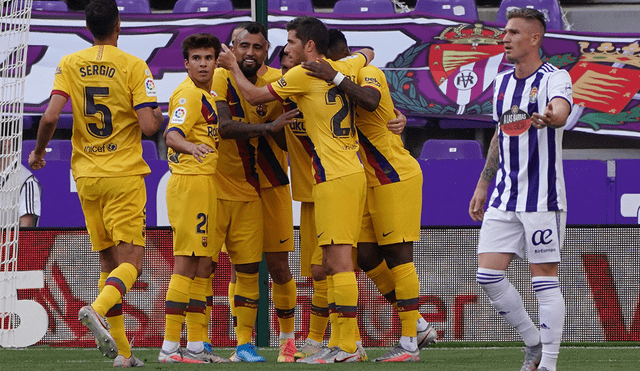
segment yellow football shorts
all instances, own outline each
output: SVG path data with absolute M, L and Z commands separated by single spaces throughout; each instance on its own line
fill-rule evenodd
M 138 246 L 145 246 L 145 235 L 146 219 L 145 215 L 146 197 L 146 188 L 143 174 L 134 176 L 102 178 L 84 177 L 78 178 L 76 182 L 78 194 L 84 215 L 88 232 L 90 236 L 93 251 L 100 251 L 117 245 L 121 242 L 131 243 Z
M 218 251 L 225 243 L 230 260 L 233 264 L 246 264 L 258 262 L 262 261 L 263 243 L 263 217 L 262 204 L 260 200 L 252 201 L 236 201 L 217 199 L 217 223 L 215 239 L 215 245 Z
M 380 245 L 386 245 L 410 241 L 418 241 L 420 237 L 421 211 L 422 201 L 422 174 L 403 181 L 368 188 L 360 235 L 358 242 L 374 242 Z
M 175 256 L 191 256 L 210 257 L 218 254 L 219 250 L 215 251 L 214 240 L 215 236 L 217 201 L 216 188 L 213 175 L 192 175 L 172 174 L 167 184 L 166 197 L 168 216 L 173 232 L 173 250 Z
M 289 252 L 294 251 L 293 230 L 292 201 L 289 185 L 284 185 L 275 187 L 261 189 L 261 198 L 264 221 L 264 242 L 263 249 L 265 253 L 274 252 Z

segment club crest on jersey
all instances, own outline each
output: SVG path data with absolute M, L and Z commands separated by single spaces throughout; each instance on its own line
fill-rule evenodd
M 536 102 L 538 97 L 538 89 L 537 87 L 533 87 L 531 90 L 529 101 L 532 104 Z
M 207 241 L 207 237 L 202 237 L 202 245 L 203 247 L 207 247 L 208 243 Z
M 264 117 L 267 113 L 267 109 L 266 105 L 260 104 L 256 107 L 256 111 L 259 116 Z
M 516 104 L 511 109 L 503 113 L 500 119 L 500 126 L 502 131 L 506 134 L 510 136 L 518 136 L 528 131 L 531 125 L 531 119 L 530 115 L 526 112 L 522 111 Z

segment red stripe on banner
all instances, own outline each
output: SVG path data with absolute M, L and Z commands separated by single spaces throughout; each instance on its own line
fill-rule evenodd
M 605 254 L 583 254 L 582 258 L 584 271 L 592 294 L 606 341 L 636 341 L 640 340 L 640 305 L 636 306 L 633 319 L 631 323 L 629 331 L 625 328 L 622 312 L 608 259 Z

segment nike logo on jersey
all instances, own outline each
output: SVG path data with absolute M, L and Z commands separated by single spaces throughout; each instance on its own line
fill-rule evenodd
M 385 237 L 389 235 L 395 231 L 393 229 L 392 231 L 385 233 L 382 234 L 383 237 Z
M 290 239 L 288 238 L 284 239 L 286 240 L 282 240 L 278 241 L 281 243 L 279 244 L 282 244 L 288 241 Z
M 321 233 L 316 237 L 319 238 L 325 233 L 323 232 Z

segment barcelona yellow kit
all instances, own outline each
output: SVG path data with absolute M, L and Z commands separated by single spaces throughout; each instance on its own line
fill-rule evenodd
M 178 153 L 169 147 L 167 156 L 172 174 L 185 174 L 189 175 L 200 174 L 215 174 L 218 156 L 217 148 L 218 142 L 218 117 L 214 101 L 210 93 L 196 86 L 188 76 L 175 90 L 170 98 L 169 112 L 170 116 L 167 131 L 176 131 L 188 141 L 195 144 L 205 144 L 215 151 L 203 158 L 201 163 L 190 154 Z
M 154 81 L 147 64 L 142 60 L 126 53 L 113 46 L 105 45 L 98 45 L 63 57 L 57 68 L 52 94 L 59 94 L 71 100 L 73 111 L 72 153 L 71 166 L 74 178 L 85 177 L 116 177 L 147 174 L 151 171 L 142 158 L 141 131 L 135 110 L 145 107 L 157 107 L 157 102 Z
M 218 190 L 220 199 L 235 201 L 259 201 L 260 182 L 256 167 L 257 159 L 258 138 L 252 138 L 248 140 L 221 139 L 219 145 L 219 153 L 218 170 L 215 175 L 219 186 Z M 223 101 L 228 103 L 232 116 L 232 120 L 249 123 L 258 123 L 265 122 L 278 117 L 282 109 L 279 103 L 273 102 L 252 107 L 246 100 L 241 97 L 234 78 L 227 70 L 218 67 L 214 74 L 212 92 L 215 101 Z M 266 85 L 266 81 L 259 76 L 256 86 L 260 87 Z
M 189 142 L 196 144 L 205 144 L 215 151 L 202 158 L 202 164 L 190 154 L 176 152 L 170 147 L 168 151 L 169 166 L 172 173 L 167 185 L 166 199 L 169 219 L 173 232 L 173 245 L 174 255 L 193 256 L 216 256 L 219 252 L 214 243 L 217 215 L 217 194 L 213 174 L 215 173 L 218 154 L 216 149 L 218 140 L 218 118 L 213 98 L 209 92 L 197 87 L 188 76 L 174 91 L 170 100 L 169 111 L 170 116 L 167 132 L 175 131 Z
M 365 192 L 365 183 L 362 165 L 357 155 L 358 147 L 358 139 L 355 127 L 352 102 L 347 98 L 345 93 L 332 83 L 309 77 L 301 66 L 291 68 L 279 81 L 267 85 L 270 91 L 280 102 L 292 96 L 305 117 L 305 129 L 309 138 L 308 151 L 311 155 L 315 186 L 312 191 L 312 197 L 315 202 L 315 219 L 318 242 L 320 246 L 336 244 L 356 244 L 361 221 Z M 360 68 L 366 65 L 366 57 L 360 53 L 337 61 L 326 60 L 337 70 L 354 81 Z M 346 197 L 335 197 L 339 194 Z
M 361 86 L 379 90 L 381 97 L 378 108 L 372 112 L 366 110 L 360 107 L 356 107 L 356 122 L 360 143 L 360 154 L 367 178 L 367 186 L 371 187 L 405 180 L 422 173 L 418 163 L 405 148 L 399 135 L 393 134 L 387 127 L 388 121 L 395 118 L 394 107 L 389 91 L 388 84 L 383 72 L 376 67 L 368 65 L 359 71 L 357 83 Z
M 298 106 L 305 116 L 306 130 L 310 139 L 310 149 L 312 154 L 315 183 L 317 183 L 364 171 L 357 156 L 358 146 L 358 139 L 354 124 L 354 116 L 352 110 L 352 104 L 347 98 L 345 93 L 332 83 L 308 76 L 305 69 L 300 66 L 296 66 L 291 69 L 278 81 L 268 85 L 271 92 L 280 101 L 293 96 Z M 359 69 L 366 65 L 366 57 L 361 54 L 355 54 L 339 61 L 327 60 L 333 67 L 355 82 Z
M 394 118 L 393 105 L 384 73 L 374 66 L 367 66 L 359 71 L 357 82 L 361 86 L 378 90 L 381 96 L 378 108 L 374 111 L 370 112 L 360 107 L 356 108 L 356 125 L 360 141 L 360 154 L 366 173 L 368 189 L 359 242 L 375 242 L 382 245 L 418 240 L 420 228 L 422 188 L 422 172 L 418 163 L 404 147 L 399 135 L 394 134 L 386 128 L 388 121 Z
M 97 45 L 63 57 L 56 70 L 52 95 L 57 94 L 71 100 L 73 115 L 71 170 L 77 183 L 78 193 L 94 251 L 100 251 L 125 241 L 144 247 L 145 237 L 145 217 L 146 191 L 143 177 L 149 173 L 150 169 L 142 158 L 141 131 L 135 110 L 146 107 L 157 108 L 156 92 L 152 75 L 146 63 L 140 59 L 109 45 Z
M 293 200 L 304 202 L 313 202 L 312 193 L 312 187 L 314 182 L 312 170 L 312 157 L 311 142 L 305 129 L 304 115 L 301 111 L 291 125 L 285 127 L 285 133 L 289 158 L 289 166 L 291 170 L 291 188 Z M 283 103 L 284 110 L 287 112 L 297 108 L 297 104 L 293 100 L 288 98 Z

